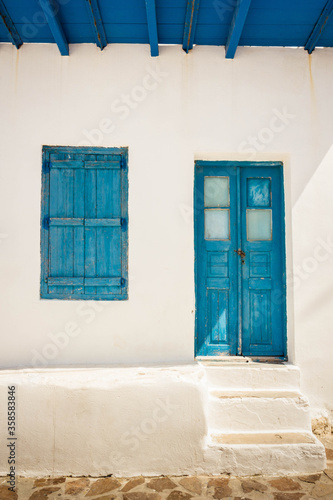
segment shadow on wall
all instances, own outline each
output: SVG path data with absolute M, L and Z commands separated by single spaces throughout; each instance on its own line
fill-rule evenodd
M 293 209 L 293 247 L 294 255 L 293 278 L 293 285 L 295 301 L 295 315 L 297 354 L 296 361 L 302 371 L 303 390 L 309 398 L 312 407 L 325 407 L 329 410 L 333 410 L 333 386 L 331 354 L 333 350 L 332 324 L 333 320 L 332 300 L 333 292 L 332 280 L 333 272 L 333 234 L 332 215 L 333 211 L 332 182 L 333 144 L 308 183 Z

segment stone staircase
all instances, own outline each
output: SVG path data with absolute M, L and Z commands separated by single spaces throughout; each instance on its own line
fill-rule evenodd
M 285 364 L 271 364 L 257 363 L 245 359 L 244 362 L 207 361 L 202 363 L 206 373 L 208 389 L 207 413 L 208 430 L 207 455 L 206 460 L 219 468 L 223 472 L 239 475 L 265 474 L 269 475 L 286 474 L 300 474 L 317 472 L 325 469 L 325 451 L 323 446 L 311 432 L 311 421 L 308 401 L 300 392 L 300 371 L 296 366 Z

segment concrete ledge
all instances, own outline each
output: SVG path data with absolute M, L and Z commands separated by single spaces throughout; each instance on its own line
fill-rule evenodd
M 131 476 L 143 474 L 156 475 L 167 473 L 180 473 L 192 470 L 203 460 L 203 444 L 208 431 L 204 411 L 205 386 L 204 373 L 200 365 L 194 363 L 189 365 L 141 367 L 50 369 L 4 371 L 0 373 L 0 388 L 2 401 L 6 400 L 7 386 L 16 385 L 17 401 L 17 445 L 19 452 L 16 473 L 23 476 L 70 475 L 106 475 Z M 7 447 L 0 447 L 0 475 L 8 472 Z M 6 426 L 2 425 L 0 431 L 1 442 L 7 441 Z M 2 404 L 0 416 L 2 422 L 6 422 L 7 407 Z
M 265 433 L 260 434 L 216 435 L 211 437 L 210 452 L 210 460 L 223 471 L 240 476 L 245 476 L 258 474 L 273 475 L 288 475 L 307 474 L 324 470 L 326 463 L 325 449 L 321 442 L 310 433 L 289 433 L 273 434 Z
M 221 388 L 229 390 L 235 389 L 250 390 L 271 390 L 275 389 L 279 390 L 292 391 L 299 390 L 300 384 L 300 371 L 298 367 L 290 364 L 263 364 L 251 362 L 247 363 L 245 362 L 231 363 L 217 362 L 213 363 L 207 362 L 200 362 L 205 371 L 211 388 Z
M 224 395 L 222 390 L 211 392 L 208 405 L 208 424 L 210 429 L 217 429 L 221 432 L 269 432 L 296 431 L 301 429 L 311 432 L 311 426 L 308 402 L 300 393 L 287 393 L 280 391 L 261 392 L 253 390 L 253 396 L 250 391 L 240 391 L 228 392 Z
M 8 386 L 16 386 L 17 442 L 18 455 L 15 474 L 25 477 L 68 475 L 77 476 L 105 476 L 110 475 L 127 477 L 141 475 L 153 476 L 164 475 L 218 474 L 228 472 L 240 475 L 257 473 L 260 468 L 270 474 L 295 473 L 297 458 L 305 460 L 296 472 L 313 472 L 319 470 L 323 462 L 323 448 L 318 447 L 316 442 L 280 445 L 281 449 L 272 444 L 220 444 L 210 442 L 209 414 L 210 383 L 206 370 L 201 364 L 195 362 L 182 365 L 173 365 L 91 368 L 47 369 L 0 371 L 0 389 L 2 401 L 6 401 Z M 8 450 L 4 445 L 0 450 L 0 475 L 8 474 Z M 7 422 L 7 405 L 2 405 L 0 412 L 1 422 Z M 0 442 L 7 442 L 6 425 L 0 428 Z M 257 382 L 266 377 L 266 367 L 264 376 L 259 366 L 254 377 Z M 276 382 L 272 367 L 269 377 Z M 251 398 L 259 403 L 261 398 Z M 266 463 L 271 463 L 269 471 Z M 231 399 L 222 400 L 228 403 Z

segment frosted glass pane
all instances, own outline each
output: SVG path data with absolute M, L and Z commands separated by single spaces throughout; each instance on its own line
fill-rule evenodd
M 206 208 L 205 213 L 205 239 L 214 239 L 229 240 L 229 210 L 211 210 L 213 209 L 207 210 Z
M 260 240 L 272 240 L 272 210 L 247 210 L 247 239 L 251 241 Z
M 271 207 L 271 196 L 270 179 L 268 178 L 264 179 L 260 178 L 247 178 L 248 202 L 248 207 Z
M 204 177 L 204 203 L 205 207 L 229 207 L 229 177 Z

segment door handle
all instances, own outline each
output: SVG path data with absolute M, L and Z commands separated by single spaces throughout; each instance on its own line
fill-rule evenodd
M 245 263 L 244 259 L 246 255 L 245 252 L 240 249 L 235 250 L 233 251 L 238 254 L 241 258 L 242 265 L 243 264 Z
M 243 258 L 246 256 L 245 252 L 240 249 L 236 250 L 233 251 L 235 252 L 240 256 Z

